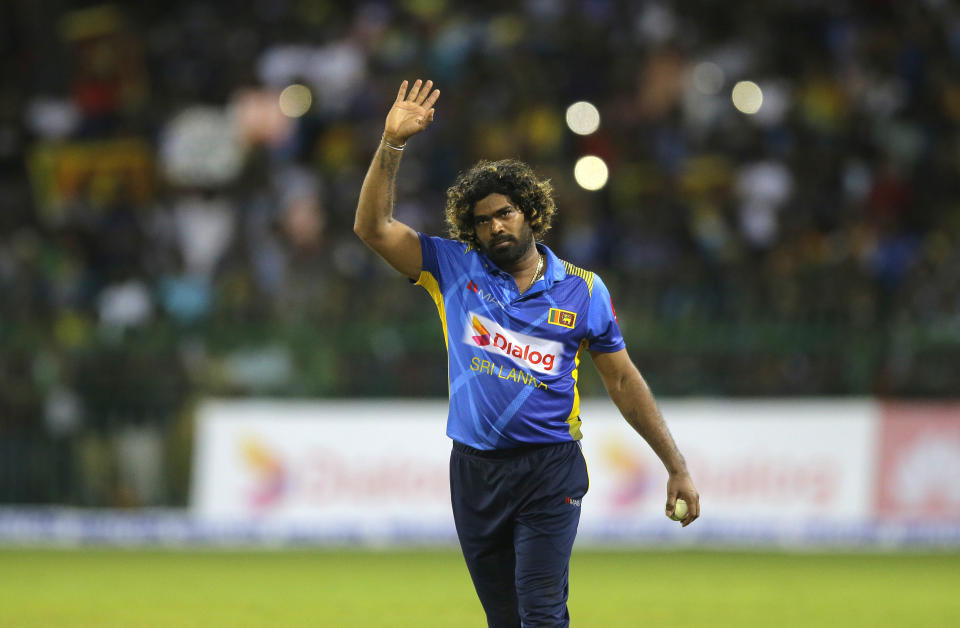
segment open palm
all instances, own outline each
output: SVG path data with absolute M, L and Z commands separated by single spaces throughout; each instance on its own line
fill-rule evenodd
M 408 81 L 404 80 L 401 85 L 396 99 L 386 118 L 384 133 L 387 139 L 402 144 L 411 136 L 424 130 L 433 120 L 435 111 L 433 107 L 439 97 L 439 90 L 430 91 L 433 85 L 432 80 L 428 80 L 424 83 L 417 79 L 407 94 Z

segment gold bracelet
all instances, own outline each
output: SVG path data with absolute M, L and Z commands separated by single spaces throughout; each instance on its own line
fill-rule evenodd
M 382 143 L 386 145 L 387 147 L 397 151 L 404 151 L 405 144 L 398 146 L 394 145 L 387 141 L 384 134 L 381 139 Z

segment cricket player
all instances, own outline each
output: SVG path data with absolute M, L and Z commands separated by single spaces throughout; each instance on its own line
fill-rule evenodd
M 354 232 L 393 267 L 427 291 L 438 308 L 448 352 L 449 404 L 447 434 L 453 441 L 450 463 L 451 502 L 460 545 L 490 628 L 568 627 L 568 564 L 589 480 L 579 441 L 581 437 L 577 380 L 582 353 L 590 353 L 610 396 L 630 425 L 648 442 L 668 470 L 666 513 L 671 516 L 678 497 L 688 502 L 684 527 L 699 517 L 699 494 L 645 381 L 627 354 L 609 293 L 599 276 L 560 259 L 540 241 L 556 212 L 550 182 L 539 180 L 528 166 L 516 160 L 479 163 L 459 176 L 447 193 L 446 214 L 451 240 L 418 233 L 393 217 L 395 186 L 402 155 L 410 138 L 431 125 L 439 95 L 432 82 L 418 80 L 411 86 L 404 80 L 386 119 L 383 136 L 363 183 L 355 219 Z

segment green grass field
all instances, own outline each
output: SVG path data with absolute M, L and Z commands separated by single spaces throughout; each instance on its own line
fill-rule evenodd
M 0 549 L 0 625 L 7 628 L 77 626 L 308 626 L 373 628 L 480 627 L 486 625 L 461 558 L 454 550 L 394 551 L 250 551 L 36 550 Z M 571 626 L 586 628 L 654 626 L 686 627 L 819 626 L 960 626 L 960 554 L 796 554 L 724 552 L 582 551 L 575 551 L 571 575 Z

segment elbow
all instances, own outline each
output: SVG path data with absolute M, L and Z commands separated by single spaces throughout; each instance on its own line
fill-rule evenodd
M 379 216 L 363 215 L 366 213 L 358 208 L 355 218 L 353 230 L 356 235 L 364 242 L 369 245 L 377 242 L 384 238 L 387 234 L 389 226 L 389 219 L 385 220 Z
M 357 237 L 358 237 L 363 241 L 365 241 L 365 231 L 359 222 L 360 221 L 355 221 L 353 228 L 353 231 Z
M 353 228 L 355 235 L 362 241 L 369 244 L 373 240 L 375 239 L 375 230 L 371 228 L 368 224 L 364 224 L 358 217 L 355 221 Z
M 609 388 L 611 396 L 623 397 L 627 396 L 631 393 L 645 388 L 645 383 L 637 370 L 633 372 L 626 372 L 618 374 L 611 382 Z

